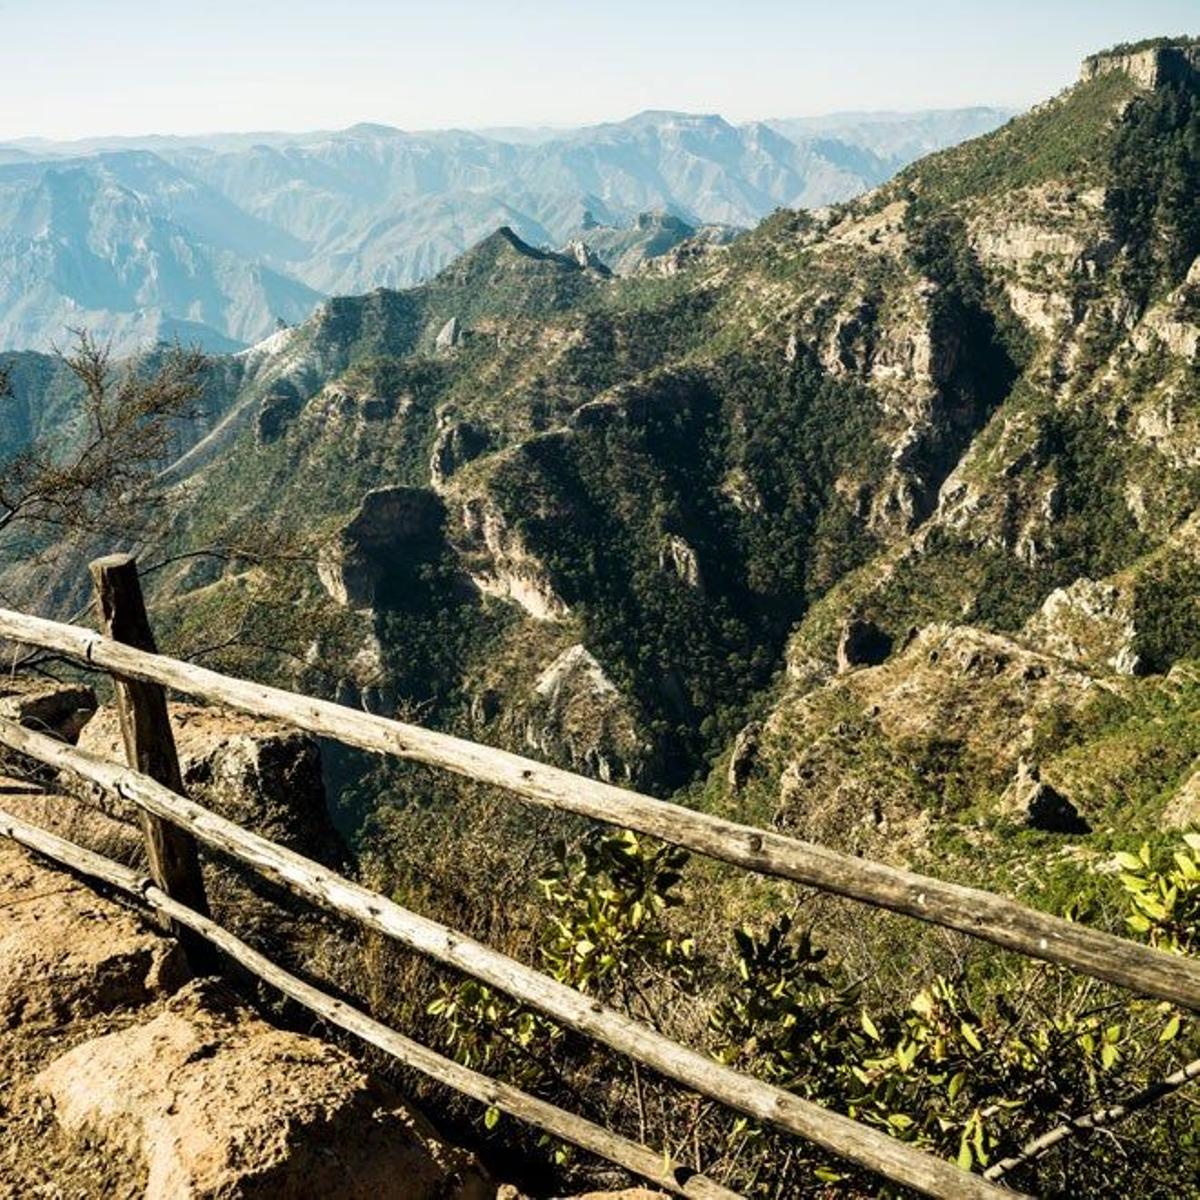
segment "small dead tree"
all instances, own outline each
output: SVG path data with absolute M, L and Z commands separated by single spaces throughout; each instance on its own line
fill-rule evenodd
M 199 350 L 174 347 L 150 369 L 143 362 L 114 367 L 109 346 L 84 331 L 75 331 L 75 346 L 61 358 L 83 391 L 78 416 L 58 436 L 40 438 L 0 463 L 0 533 L 19 522 L 60 539 L 105 532 L 127 538 L 140 536 L 157 502 L 152 483 L 173 445 L 178 423 L 196 415 L 203 390 L 203 374 L 208 360 Z M 11 395 L 11 379 L 0 375 L 0 396 Z

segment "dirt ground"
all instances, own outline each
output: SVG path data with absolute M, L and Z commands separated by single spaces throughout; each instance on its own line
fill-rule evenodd
M 66 1027 L 51 1026 L 0 1031 L 0 1200 L 28 1200 L 33 1197 L 49 1200 L 137 1200 L 145 1191 L 145 1167 L 139 1160 L 83 1139 L 76 1141 L 65 1137 L 53 1118 L 47 1101 L 31 1094 L 27 1084 L 41 1069 L 75 1045 L 147 1019 L 159 1010 L 159 1003 L 132 1010 L 107 1014 L 84 1021 L 73 1021 Z

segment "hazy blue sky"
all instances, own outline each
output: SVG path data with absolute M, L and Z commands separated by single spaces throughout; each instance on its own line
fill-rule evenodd
M 590 3 L 462 0 L 424 4 L 362 0 L 0 0 L 0 137 L 340 127 L 365 119 L 412 128 L 582 122 L 620 118 L 650 107 L 722 113 L 731 118 L 804 115 L 848 108 L 909 108 L 988 103 L 1022 106 L 1070 83 L 1083 53 L 1124 39 L 1199 31 L 1200 0 L 906 0 L 860 0 L 814 3 L 804 0 L 594 0 Z

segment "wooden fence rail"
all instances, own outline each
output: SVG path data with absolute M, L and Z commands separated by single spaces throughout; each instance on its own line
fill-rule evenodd
M 665 1156 L 562 1109 L 448 1059 L 385 1026 L 359 1010 L 287 972 L 209 918 L 175 900 L 153 882 L 132 869 L 80 847 L 0 810 L 0 833 L 71 870 L 103 882 L 149 905 L 174 924 L 201 936 L 242 967 L 330 1023 L 362 1039 L 407 1066 L 455 1090 L 613 1162 L 672 1193 L 693 1200 L 741 1200 L 740 1196 L 701 1175 L 674 1164 Z
M 47 765 L 71 773 L 190 833 L 196 840 L 244 863 L 298 894 L 445 965 L 453 967 L 550 1016 L 563 1025 L 638 1060 L 664 1076 L 762 1122 L 801 1137 L 842 1158 L 930 1196 L 971 1200 L 1014 1195 L 981 1177 L 787 1091 L 738 1072 L 668 1038 L 617 1011 L 442 924 L 415 913 L 313 861 L 242 828 L 146 776 L 5 719 L 0 719 L 0 742 Z
M 1027 956 L 1055 963 L 1141 993 L 1200 1011 L 1200 961 L 1170 954 L 1035 910 L 1004 897 L 943 881 L 711 815 L 594 780 L 511 753 L 314 698 L 234 678 L 168 657 L 147 653 L 85 629 L 0 608 L 0 637 L 32 645 L 102 668 L 124 678 L 151 682 L 258 716 L 275 719 L 362 749 L 436 766 L 506 790 L 538 804 L 627 828 L 758 873 L 785 878 L 974 936 Z
M 1200 963 L 1047 915 L 1000 896 L 938 880 L 665 802 L 473 742 L 228 676 L 157 654 L 131 557 L 115 555 L 92 564 L 106 635 L 0 608 L 0 636 L 112 673 L 129 766 L 119 765 L 0 718 L 0 742 L 58 770 L 70 772 L 135 805 L 146 834 L 150 879 L 0 811 L 0 834 L 139 898 L 183 935 L 194 965 L 204 963 L 214 947 L 299 1003 L 420 1071 L 693 1200 L 731 1200 L 734 1194 L 700 1175 L 686 1174 L 647 1148 L 436 1054 L 283 970 L 210 919 L 195 846 L 212 847 L 321 906 L 487 984 L 693 1090 L 903 1185 L 935 1197 L 978 1198 L 1015 1194 L 997 1184 L 779 1088 L 736 1071 L 440 923 L 421 916 L 196 804 L 184 795 L 165 702 L 167 687 L 376 753 L 444 768 L 547 807 L 630 829 L 746 869 L 794 881 L 985 939 L 1001 947 L 1077 970 L 1142 993 L 1200 1011 Z

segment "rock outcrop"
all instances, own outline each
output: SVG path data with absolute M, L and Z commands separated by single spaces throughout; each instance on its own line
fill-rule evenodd
M 466 499 L 461 506 L 461 548 L 470 578 L 482 593 L 513 601 L 539 621 L 558 621 L 570 613 L 567 604 L 557 592 L 545 566 L 527 547 L 522 537 L 488 495 Z
M 358 510 L 323 550 L 318 566 L 318 575 L 327 592 L 339 605 L 354 609 L 370 609 L 376 604 L 380 587 L 386 579 L 390 562 L 400 556 L 427 557 L 442 535 L 443 510 L 440 498 L 431 490 L 405 486 L 375 488 L 364 496 Z
M 581 239 L 575 239 L 568 242 L 563 252 L 582 268 L 596 271 L 606 276 L 610 273 L 609 269 L 600 257 L 595 253 L 587 242 Z
M 1083 834 L 1090 831 L 1090 826 L 1070 800 L 1054 787 L 1041 779 L 1039 768 L 1022 759 L 1018 764 L 1017 774 L 1001 801 L 1002 808 L 1020 816 L 1028 827 L 1047 832 L 1070 834 Z
M 1056 589 L 1047 597 L 1038 613 L 1027 622 L 1024 633 L 1027 638 L 1049 653 L 1093 664 L 1120 674 L 1133 675 L 1139 672 L 1141 664 L 1135 649 L 1136 630 L 1133 619 L 1131 599 L 1115 585 L 1081 577 L 1068 586 Z
M 435 338 L 435 350 L 441 353 L 447 353 L 455 349 L 460 343 L 462 339 L 462 328 L 458 316 L 451 316 L 441 328 Z
M 487 430 L 475 424 L 443 417 L 439 421 L 438 431 L 430 458 L 430 475 L 433 488 L 440 491 L 452 475 L 464 465 L 487 451 L 491 446 L 491 436 Z
M 344 1051 L 313 1037 L 271 1026 L 216 980 L 189 981 L 177 945 L 122 906 L 7 840 L 0 840 L 0 1195 L 144 1196 L 146 1200 L 223 1200 L 228 1197 L 328 1198 L 332 1200 L 491 1200 L 497 1190 L 470 1154 L 442 1142 L 429 1123 Z
M 561 762 L 582 773 L 613 783 L 635 784 L 650 752 L 640 735 L 629 705 L 592 654 L 580 643 L 565 650 L 539 674 L 525 718 L 525 743 L 552 761 Z
M 1179 787 L 1174 795 L 1168 802 L 1163 812 L 1162 823 L 1165 828 L 1186 830 L 1191 829 L 1200 829 L 1200 765 L 1198 765 Z
M 260 403 L 256 421 L 256 435 L 260 445 L 268 445 L 278 440 L 284 433 L 289 423 L 297 417 L 302 410 L 304 401 L 300 391 L 293 382 L 287 379 L 280 379 L 275 381 Z
M 688 587 L 699 591 L 703 590 L 703 577 L 698 557 L 695 550 L 684 538 L 674 534 L 669 534 L 664 536 L 659 549 L 659 568 L 665 572 L 673 575 Z
M 894 851 L 901 835 L 919 845 L 927 829 L 930 805 L 941 804 L 947 769 L 1001 791 L 1012 778 L 1021 756 L 1028 752 L 1040 724 L 1050 716 L 1077 712 L 1095 692 L 1096 677 L 1075 664 L 1035 651 L 1009 637 L 966 626 L 934 624 L 919 631 L 881 665 L 850 670 L 813 689 L 798 681 L 798 693 L 782 701 L 763 728 L 762 754 L 780 774 L 779 823 L 805 837 L 845 848 L 878 848 L 878 840 L 886 835 Z
M 759 751 L 762 732 L 762 724 L 756 721 L 749 723 L 740 730 L 734 743 L 727 771 L 727 784 L 731 792 L 736 794 L 744 787 L 755 766 Z
M 1124 72 L 1140 86 L 1147 88 L 1155 88 L 1169 81 L 1184 81 L 1200 73 L 1200 46 L 1179 44 L 1132 48 L 1128 51 L 1118 50 L 1092 55 L 1084 59 L 1080 74 L 1081 81 L 1085 82 L 1115 71 Z
M 318 1039 L 270 1027 L 213 983 L 204 981 L 184 987 L 154 1019 L 75 1047 L 41 1073 L 33 1086 L 52 1101 L 57 1120 L 70 1134 L 100 1139 L 145 1159 L 147 1168 L 146 1200 L 186 1197 L 204 1200 L 230 1196 L 325 1197 L 341 1200 L 484 1200 L 495 1193 L 469 1155 L 447 1148 L 423 1119 L 375 1082 L 344 1052 Z
M 343 849 L 327 812 L 320 751 L 316 739 L 292 727 L 223 709 L 171 703 L 169 711 L 187 793 L 199 803 L 269 839 L 323 861 L 339 861 Z M 125 760 L 116 710 L 106 705 L 82 731 L 80 747 L 109 759 Z

